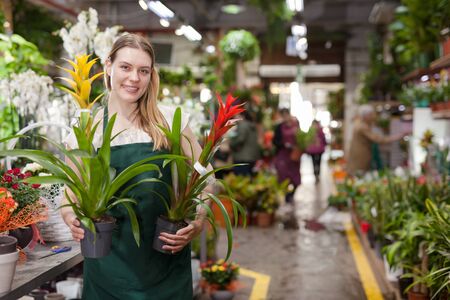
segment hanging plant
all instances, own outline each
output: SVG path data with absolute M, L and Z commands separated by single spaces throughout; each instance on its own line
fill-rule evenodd
M 260 53 L 259 43 L 256 37 L 251 33 L 245 30 L 234 30 L 227 33 L 219 42 L 219 47 L 224 54 L 226 61 L 223 76 L 224 85 L 229 87 L 235 84 L 236 80 L 236 63 L 239 61 L 243 62 L 251 60 L 258 56 Z
M 287 5 L 285 0 L 249 0 L 249 4 L 259 8 L 266 17 L 267 25 L 267 31 L 265 35 L 265 40 L 270 47 L 276 44 L 284 44 L 286 40 L 286 26 L 291 20 L 294 15 L 294 13 L 288 9 Z
M 229 31 L 219 43 L 220 48 L 223 53 L 229 58 L 233 60 L 237 60 L 248 61 L 253 59 L 260 54 L 259 42 L 255 36 L 251 33 L 245 30 L 232 30 L 234 31 Z

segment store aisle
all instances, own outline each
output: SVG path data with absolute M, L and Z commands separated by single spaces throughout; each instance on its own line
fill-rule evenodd
M 326 209 L 326 200 L 331 188 L 331 179 L 327 166 L 323 164 L 321 183 L 315 186 L 310 157 L 304 156 L 302 162 L 302 175 L 303 185 L 295 192 L 295 214 L 300 226 L 299 230 L 292 229 L 288 230 L 280 223 L 269 229 L 263 229 L 252 226 L 246 229 L 239 228 L 235 232 L 235 247 L 232 256 L 232 260 L 238 262 L 242 268 L 271 276 L 267 299 L 280 300 L 361 300 L 366 299 L 347 239 L 343 228 L 336 229 L 328 228 L 316 231 L 320 226 L 312 222 L 305 222 L 319 216 Z M 244 286 L 238 292 L 235 300 L 248 300 L 255 282 L 251 277 L 240 276 Z M 224 232 L 220 238 L 219 249 L 226 250 Z M 222 257 L 226 253 L 218 252 Z

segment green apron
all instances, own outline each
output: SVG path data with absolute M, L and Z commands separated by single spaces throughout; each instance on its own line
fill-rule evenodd
M 179 254 L 173 255 L 162 254 L 152 249 L 152 245 L 157 217 L 166 213 L 164 205 L 159 198 L 153 195 L 149 190 L 156 190 L 168 200 L 168 194 L 161 183 L 143 183 L 131 190 L 127 195 L 137 201 L 135 209 L 140 228 L 140 247 L 137 246 L 132 233 L 129 217 L 125 209 L 119 205 L 112 209 L 110 214 L 116 218 L 116 228 L 113 233 L 111 254 L 100 259 L 84 258 L 84 276 L 83 299 L 90 300 L 106 300 L 110 299 L 131 300 L 193 300 L 190 247 L 186 246 Z M 117 174 L 132 164 L 142 159 L 159 154 L 165 151 L 152 151 L 153 143 L 135 143 L 111 147 L 111 166 L 116 169 Z M 161 168 L 163 176 L 160 178 L 171 185 L 171 175 L 169 167 L 162 169 L 162 161 L 155 161 Z M 126 185 L 135 183 L 145 178 L 152 178 L 157 176 L 156 172 L 146 172 L 129 181 Z M 108 119 L 107 107 L 105 107 L 104 118 L 104 129 Z

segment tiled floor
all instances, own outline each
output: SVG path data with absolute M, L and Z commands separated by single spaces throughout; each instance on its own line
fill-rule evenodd
M 305 228 L 305 220 L 316 218 L 326 209 L 326 200 L 332 187 L 329 172 L 323 163 L 321 182 L 316 186 L 312 172 L 312 164 L 309 157 L 304 156 L 302 160 L 302 184 L 295 193 L 295 214 L 300 226 L 300 230 L 286 230 L 280 223 L 268 229 L 262 229 L 251 226 L 246 229 L 239 228 L 235 230 L 235 244 L 232 256 L 232 260 L 240 264 L 243 268 L 269 275 L 271 279 L 267 299 L 284 300 L 364 300 L 365 296 L 345 234 L 340 228 L 329 228 L 315 232 Z M 241 275 L 242 287 L 236 295 L 235 300 L 248 300 L 255 280 Z M 224 232 L 221 236 L 218 248 L 219 256 L 223 257 L 226 251 Z

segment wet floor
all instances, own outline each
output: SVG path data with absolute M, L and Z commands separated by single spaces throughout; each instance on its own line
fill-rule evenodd
M 262 229 L 252 226 L 245 229 L 239 228 L 235 229 L 235 244 L 231 260 L 235 261 L 240 264 L 242 268 L 270 276 L 270 284 L 266 299 L 283 300 L 366 300 L 364 292 L 345 233 L 340 226 L 328 226 L 322 230 L 320 225 L 313 222 L 307 222 L 320 216 L 326 209 L 326 200 L 331 190 L 331 177 L 324 163 L 322 169 L 321 182 L 315 185 L 311 160 L 305 155 L 302 160 L 302 185 L 296 190 L 294 207 L 292 211 L 299 225 L 299 229 L 285 229 L 282 223 L 278 223 L 270 229 Z M 242 286 L 238 291 L 235 300 L 247 300 L 252 291 L 255 280 L 246 276 L 241 276 Z M 225 234 L 222 232 L 218 247 L 218 253 L 221 258 L 225 255 Z M 284 207 L 281 211 L 289 211 L 290 207 Z

